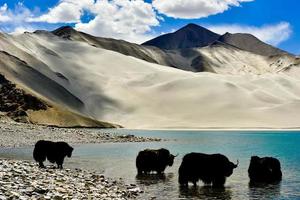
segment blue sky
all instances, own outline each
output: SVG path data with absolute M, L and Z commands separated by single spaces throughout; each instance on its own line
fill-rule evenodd
M 300 3 L 298 0 L 46 0 L 0 0 L 0 28 L 2 32 L 16 33 L 20 33 L 24 31 L 32 31 L 36 29 L 44 29 L 51 30 L 63 25 L 71 25 L 78 30 L 99 36 L 117 38 L 139 43 L 161 34 L 173 31 L 189 23 L 195 23 L 201 25 L 221 34 L 227 32 L 245 32 L 253 34 L 262 40 L 266 42 L 295 54 L 300 54 L 300 15 L 298 10 Z

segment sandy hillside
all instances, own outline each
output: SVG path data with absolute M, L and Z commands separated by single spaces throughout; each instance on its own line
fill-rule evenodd
M 217 46 L 208 48 L 196 49 L 200 56 L 204 56 L 207 66 L 218 73 L 194 73 L 151 63 L 115 52 L 92 46 L 83 42 L 64 40 L 58 37 L 45 34 L 24 34 L 17 36 L 0 35 L 0 50 L 7 52 L 6 59 L 1 59 L 1 65 L 0 72 L 43 98 L 62 106 L 73 112 L 79 113 L 87 117 L 119 124 L 127 128 L 204 128 L 208 127 L 257 128 L 291 128 L 300 127 L 300 81 L 294 73 L 299 73 L 299 66 L 294 58 L 267 58 L 239 50 Z M 278 59 L 287 64 L 274 64 Z M 213 52 L 210 48 L 216 48 Z

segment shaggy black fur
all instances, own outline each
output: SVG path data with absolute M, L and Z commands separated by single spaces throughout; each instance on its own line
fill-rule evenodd
M 281 165 L 279 160 L 275 158 L 271 157 L 265 157 L 261 158 L 257 156 L 252 156 L 248 170 L 248 173 L 250 180 L 251 183 L 273 183 L 280 182 L 282 179 Z
M 169 150 L 165 149 L 161 149 L 155 150 L 151 149 L 147 149 L 139 152 L 139 153 L 136 159 L 136 165 L 138 173 L 139 174 L 148 174 L 152 172 L 153 171 L 157 172 L 157 174 L 159 174 L 163 173 L 167 166 L 172 166 L 174 161 L 175 156 L 171 154 L 170 154 Z
M 210 155 L 201 153 L 189 153 L 184 156 L 183 160 L 179 169 L 179 183 L 183 186 L 187 186 L 188 182 L 192 182 L 196 187 L 197 181 L 202 180 L 206 184 L 211 185 L 215 187 L 223 187 L 226 181 L 226 177 L 230 177 L 233 172 L 233 169 L 239 166 L 229 161 L 229 160 L 226 156 L 219 154 L 214 154 Z
M 62 169 L 63 165 L 64 159 L 66 156 L 71 157 L 72 155 L 73 148 L 70 146 L 65 142 L 54 142 L 50 141 L 40 140 L 35 145 L 35 147 L 33 153 L 33 158 L 34 158 L 36 162 L 38 162 L 40 167 L 43 168 L 45 167 L 43 163 L 46 159 L 50 162 L 52 163 L 56 163 L 58 168 Z

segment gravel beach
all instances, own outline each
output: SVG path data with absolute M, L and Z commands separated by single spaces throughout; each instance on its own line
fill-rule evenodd
M 5 117 L 0 117 L 0 147 L 15 147 L 32 146 L 39 140 L 64 141 L 70 144 L 76 144 L 99 143 L 105 143 L 110 142 L 114 143 L 131 142 L 141 142 L 158 141 L 162 140 L 158 138 L 149 138 L 137 137 L 133 135 L 122 135 L 111 133 L 113 131 L 107 131 L 104 129 L 93 129 L 71 128 L 59 128 L 29 124 L 19 123 L 13 121 Z
M 30 161 L 10 160 L 0 158 L 0 200 L 15 199 L 27 200 L 28 199 L 37 199 L 41 200 L 50 199 L 58 200 L 69 199 L 121 199 L 132 199 L 137 197 L 139 193 L 143 192 L 135 185 L 127 185 L 123 182 L 109 179 L 96 172 L 78 169 L 66 169 L 60 170 L 49 167 L 46 169 L 39 169 L 36 163 Z M 112 133 L 105 130 L 93 129 L 67 128 L 59 128 L 20 123 L 15 122 L 4 116 L 0 116 L 0 148 L 14 148 L 18 147 L 33 146 L 39 140 L 65 141 L 72 145 L 73 144 L 102 143 L 142 142 L 157 141 L 162 141 L 158 138 L 149 138 L 137 137 L 133 135 L 121 135 Z
M 15 199 L 26 200 L 30 199 L 35 200 L 35 199 L 44 200 L 49 199 L 53 200 L 74 199 L 82 200 L 85 199 L 114 199 L 119 200 L 136 198 L 138 194 L 143 192 L 135 185 L 126 185 L 122 182 L 108 179 L 101 174 L 94 172 L 77 169 L 72 170 L 68 169 L 60 170 L 52 168 L 40 169 L 35 162 L 24 161 L 4 160 L 0 160 L 0 200 Z

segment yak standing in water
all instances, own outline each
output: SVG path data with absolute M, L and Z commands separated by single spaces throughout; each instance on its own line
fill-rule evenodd
M 66 143 L 64 142 L 54 142 L 50 141 L 40 140 L 35 145 L 35 147 L 33 153 L 33 157 L 35 161 L 39 163 L 39 167 L 41 168 L 45 168 L 44 164 L 43 163 L 46 159 L 50 162 L 52 163 L 56 163 L 58 168 L 62 170 L 63 166 L 64 159 L 67 155 L 67 157 L 71 157 L 72 156 L 73 148 Z
M 250 179 L 250 183 L 273 183 L 280 182 L 282 179 L 281 165 L 279 160 L 275 158 L 269 157 L 265 157 L 261 158 L 257 156 L 252 156 L 248 170 L 248 174 Z
M 158 174 L 159 174 L 163 173 L 167 166 L 172 166 L 174 161 L 175 156 L 171 154 L 170 154 L 169 150 L 165 149 L 161 149 L 155 150 L 151 149 L 147 149 L 139 152 L 139 153 L 136 159 L 136 165 L 138 173 L 138 175 L 144 174 L 148 174 L 154 171 Z
M 190 153 L 185 155 L 179 169 L 179 184 L 183 186 L 187 186 L 188 182 L 192 182 L 196 187 L 197 181 L 202 180 L 206 184 L 212 184 L 213 187 L 223 187 L 226 181 L 226 177 L 228 177 L 232 175 L 234 169 L 238 167 L 238 162 L 237 164 L 231 163 L 226 156 L 219 154 L 212 154 L 212 155 L 200 153 Z

